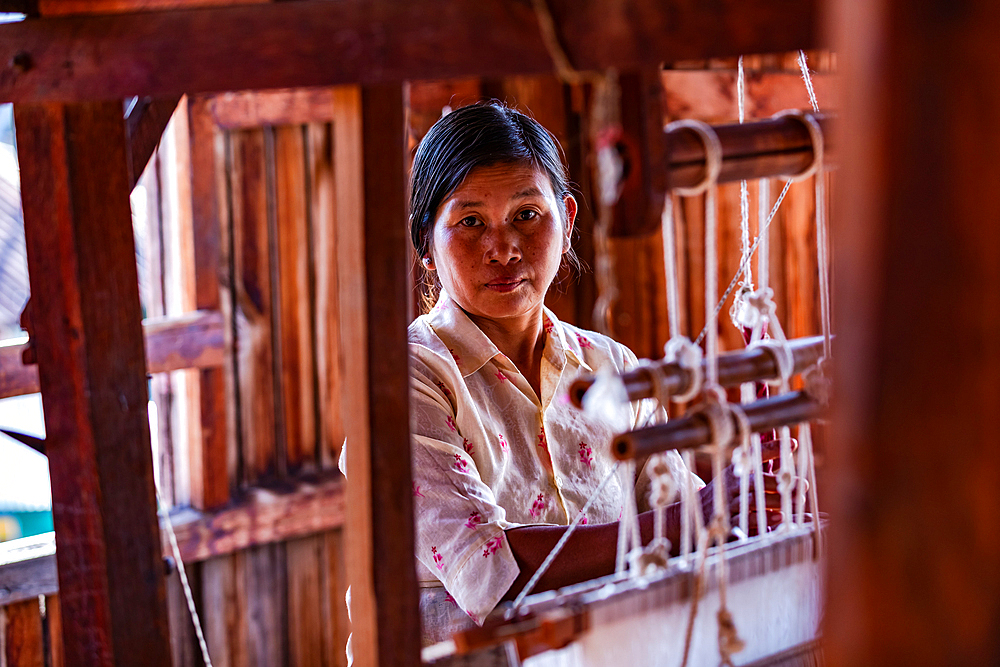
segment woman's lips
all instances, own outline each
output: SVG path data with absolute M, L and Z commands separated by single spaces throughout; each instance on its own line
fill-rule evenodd
M 494 291 L 505 293 L 513 291 L 523 283 L 526 279 L 520 278 L 515 279 L 499 279 L 486 283 L 486 287 Z

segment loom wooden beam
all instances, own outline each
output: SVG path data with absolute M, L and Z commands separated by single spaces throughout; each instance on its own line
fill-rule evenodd
M 743 351 L 720 354 L 718 359 L 719 383 L 723 386 L 735 386 L 745 382 L 774 380 L 779 377 L 779 368 L 775 356 L 768 348 L 754 347 Z M 639 367 L 620 375 L 630 401 L 654 397 L 656 393 L 654 372 L 646 368 Z M 788 341 L 794 359 L 793 374 L 798 374 L 816 363 L 822 355 L 823 338 L 819 336 Z M 664 396 L 683 394 L 691 382 L 691 373 L 676 363 L 667 363 L 661 360 L 652 363 L 659 366 L 663 379 L 660 390 Z M 595 382 L 595 378 L 583 376 L 572 383 L 568 394 L 575 407 L 582 407 L 585 394 Z M 705 364 L 704 360 L 701 366 L 704 374 Z
M 148 319 L 143 326 L 147 366 L 147 373 L 159 373 L 192 368 L 214 368 L 222 365 L 224 350 L 224 326 L 222 314 L 217 311 L 199 311 L 172 318 Z M 0 345 L 0 399 L 40 392 L 38 366 L 23 364 L 23 355 L 30 343 L 19 343 L 14 345 Z
M 491 0 L 445 3 L 429 0 L 338 1 L 304 0 L 296 2 L 62 18 L 45 18 L 0 26 L 0 63 L 10 63 L 0 70 L 0 101 L 77 100 L 143 96 L 164 97 L 186 93 L 313 86 L 538 73 L 553 71 L 552 60 L 541 38 L 531 4 Z M 548 0 L 567 54 L 578 69 L 601 71 L 612 66 L 624 71 L 679 59 L 785 51 L 819 46 L 817 1 L 813 0 L 724 0 L 716 3 L 646 0 L 632 0 L 610 5 L 600 0 Z
M 1000 604 L 1000 578 L 985 574 L 988 563 L 1000 562 L 1000 523 L 991 519 L 1000 504 L 994 480 L 1000 478 L 1000 423 L 997 419 L 1000 336 L 1000 227 L 985 222 L 1000 219 L 1000 200 L 993 195 L 1000 180 L 1000 129 L 985 121 L 984 110 L 1000 106 L 1000 43 L 991 37 L 1000 32 L 1000 6 L 988 0 L 972 0 L 955 5 L 887 0 L 834 0 L 828 7 L 845 93 L 836 204 L 830 226 L 835 242 L 834 292 L 838 301 L 837 403 L 828 453 L 827 507 L 832 517 L 829 548 L 829 603 L 823 630 L 828 664 L 988 665 L 1000 662 L 1000 638 L 995 621 Z
M 663 451 L 697 447 L 711 442 L 711 432 L 708 422 L 697 414 L 672 420 L 665 424 L 640 429 L 617 436 L 612 444 L 612 454 L 621 461 L 644 457 Z M 752 433 L 757 433 L 771 430 L 780 427 L 814 420 L 824 414 L 825 408 L 805 392 L 797 391 L 743 405 Z M 734 418 L 734 429 L 739 427 Z
M 809 133 L 802 121 L 787 117 L 737 124 L 713 125 L 722 149 L 722 166 L 718 181 L 722 183 L 795 175 L 804 171 L 813 161 L 813 148 Z M 668 131 L 670 183 L 672 187 L 694 186 L 704 178 L 705 162 L 704 144 L 692 130 L 681 128 Z M 833 118 L 825 114 L 815 114 L 826 138 L 832 134 Z M 824 141 L 824 156 L 828 163 L 830 142 Z
M 167 667 L 171 664 L 163 568 L 160 547 L 147 410 L 146 369 L 130 204 L 126 141 L 120 101 L 68 105 L 50 104 L 14 105 L 35 343 L 45 419 L 54 524 L 59 546 L 57 557 L 63 614 L 63 642 L 67 663 L 105 666 L 144 665 Z
M 126 130 L 129 147 L 129 159 L 128 163 L 130 182 L 134 187 L 153 154 L 170 119 L 180 100 L 180 96 L 162 99 L 140 98 L 125 119 Z

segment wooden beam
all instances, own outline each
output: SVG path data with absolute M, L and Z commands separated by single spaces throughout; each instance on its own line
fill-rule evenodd
M 370 83 L 552 72 L 554 63 L 543 43 L 531 4 L 491 0 L 441 3 L 436 0 L 341 0 L 304 0 L 296 2 L 99 16 L 42 19 L 0 26 L 0 63 L 13 63 L 0 70 L 0 101 L 79 100 L 172 95 L 233 90 L 323 86 L 351 82 Z M 570 61 L 579 69 L 600 70 L 610 67 L 626 70 L 681 59 L 794 50 L 818 46 L 817 0 L 724 0 L 712 3 L 650 0 L 630 0 L 612 4 L 599 0 L 548 0 Z
M 290 540 L 341 527 L 345 516 L 343 477 L 337 475 L 317 483 L 300 482 L 291 488 L 271 490 L 257 487 L 251 490 L 247 499 L 215 511 L 202 513 L 192 510 L 181 510 L 171 515 L 182 558 L 187 563 L 232 553 L 249 547 Z
M 224 129 L 235 129 L 259 127 L 266 125 L 293 125 L 333 121 L 333 90 L 329 88 L 299 88 L 284 90 L 229 92 L 207 97 L 207 105 L 215 124 Z
M 170 666 L 163 566 L 157 522 L 148 418 L 144 354 L 127 169 L 127 149 L 120 101 L 70 105 L 14 105 L 28 261 L 33 307 L 32 318 L 46 426 L 54 527 L 59 536 L 58 565 L 64 615 L 63 636 L 68 664 Z
M 347 438 L 348 514 L 346 524 L 348 576 L 352 591 L 352 643 L 356 665 L 419 665 L 420 634 L 415 567 L 408 423 L 408 358 L 406 345 L 407 281 L 405 214 L 405 176 L 403 86 L 387 85 L 373 88 L 338 88 L 334 126 L 340 342 L 339 359 L 345 384 L 352 388 L 340 394 Z
M 148 163 L 160 141 L 160 139 L 180 100 L 179 96 L 161 99 L 140 98 L 125 119 L 127 138 L 129 146 L 129 175 L 132 186 L 134 187 Z
M 280 489 L 255 488 L 242 500 L 212 512 L 202 512 L 189 508 L 175 509 L 170 515 L 183 562 L 191 563 L 232 554 L 252 547 L 298 539 L 342 527 L 345 516 L 344 480 L 339 474 L 312 482 L 300 482 L 293 487 Z M 55 533 L 47 533 L 0 544 L 0 606 L 58 592 Z M 170 554 L 170 549 L 164 533 L 163 553 Z
M 955 5 L 887 0 L 838 0 L 830 6 L 846 86 L 835 214 L 835 294 L 838 300 L 837 409 L 828 453 L 830 513 L 829 597 L 824 634 L 830 664 L 988 665 L 1000 663 L 1000 635 L 997 631 L 1000 581 L 992 564 L 1000 561 L 1000 524 L 991 519 L 1000 503 L 1000 421 L 996 418 L 1000 397 L 1000 226 L 1000 200 L 993 194 L 1000 179 L 1000 133 L 987 110 L 1000 106 L 1000 6 L 988 0 L 972 0 Z
M 145 320 L 143 326 L 147 365 L 147 373 L 160 373 L 191 368 L 207 369 L 221 366 L 223 362 L 224 344 L 223 319 L 221 313 L 216 311 L 198 311 L 177 317 Z M 0 345 L 0 399 L 40 392 L 37 366 L 22 364 L 22 357 L 30 343 L 18 343 L 13 345 Z

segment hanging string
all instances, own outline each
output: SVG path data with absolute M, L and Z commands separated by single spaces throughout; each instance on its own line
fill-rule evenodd
M 205 667 L 212 667 L 212 664 L 202 626 L 186 571 L 167 506 L 163 503 L 159 489 L 159 476 L 158 469 L 154 471 L 155 490 L 158 513 L 161 519 L 161 524 L 167 535 L 178 574 Z
M 749 199 L 747 181 L 743 178 L 740 185 L 741 238 L 742 249 L 741 262 L 744 266 L 744 284 L 752 291 L 752 279 L 750 265 L 748 259 L 750 243 L 749 236 Z M 743 56 L 739 56 L 738 63 L 737 91 L 739 123 L 743 124 L 745 120 L 745 77 L 743 65 Z
M 769 214 L 763 227 L 750 249 L 749 256 L 746 261 L 749 262 L 760 243 L 761 239 L 767 231 L 793 181 L 788 179 L 785 184 Z M 732 291 L 735 288 L 744 269 L 742 261 L 729 285 L 716 305 L 713 316 L 708 321 L 715 321 Z M 700 344 L 705 337 L 708 331 L 708 323 L 693 343 Z
M 813 113 L 819 113 L 820 109 L 816 96 L 811 77 L 807 64 L 805 51 L 799 49 L 798 60 L 798 64 L 804 80 Z

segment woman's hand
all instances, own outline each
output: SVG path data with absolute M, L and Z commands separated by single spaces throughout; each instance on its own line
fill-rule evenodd
M 740 477 L 735 473 L 733 465 L 725 467 L 721 479 L 714 479 L 699 491 L 699 498 L 706 525 L 710 522 L 715 513 L 715 489 L 717 484 L 723 484 L 723 497 L 733 525 L 737 522 L 740 511 Z M 762 491 L 765 499 L 766 523 L 767 527 L 775 527 L 782 521 L 781 504 L 777 477 L 774 473 L 763 472 L 764 487 Z M 751 474 L 749 480 L 749 526 L 751 534 L 757 534 L 757 507 L 755 495 L 758 491 L 755 487 L 755 476 Z M 778 460 L 780 456 L 780 439 L 761 443 L 762 462 Z M 795 484 L 807 482 L 796 477 Z M 793 438 L 792 443 L 793 452 L 797 444 Z

